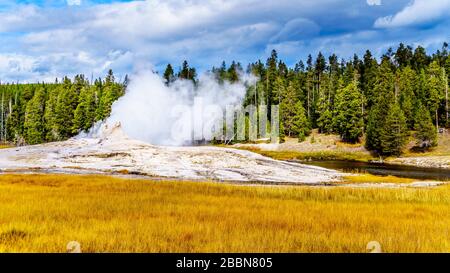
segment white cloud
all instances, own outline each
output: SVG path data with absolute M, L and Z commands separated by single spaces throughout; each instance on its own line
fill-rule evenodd
M 380 0 L 366 0 L 367 4 L 370 6 L 380 6 L 382 3 L 382 1 Z
M 306 39 L 310 37 L 318 34 L 321 28 L 314 22 L 308 19 L 302 18 L 297 18 L 287 22 L 283 27 L 270 41 L 280 41 L 299 40 Z
M 280 57 L 295 61 L 319 50 L 326 52 L 336 49 L 344 57 L 358 49 L 381 47 L 385 45 L 383 33 L 389 30 L 373 29 L 373 22 L 379 17 L 394 13 L 403 8 L 406 0 L 400 0 L 384 5 L 382 9 L 371 8 L 367 4 L 377 5 L 381 0 L 356 1 L 347 0 L 343 6 L 342 0 L 286 0 L 270 1 L 248 0 L 157 0 L 118 2 L 98 5 L 91 1 L 70 0 L 65 3 L 74 5 L 79 3 L 83 7 L 41 7 L 34 5 L 15 5 L 7 9 L 0 10 L 0 55 L 15 59 L 20 66 L 0 66 L 0 79 L 28 79 L 51 78 L 66 74 L 70 76 L 77 73 L 94 73 L 95 77 L 102 76 L 110 67 L 118 74 L 130 73 L 134 66 L 150 61 L 160 68 L 170 61 L 176 68 L 185 59 L 201 70 L 220 65 L 222 60 L 231 61 L 252 62 L 260 58 L 265 58 L 272 48 L 280 49 Z M 426 38 L 427 34 L 391 37 L 389 43 L 417 41 L 410 36 Z M 366 31 L 372 31 L 378 34 L 365 38 L 360 35 Z
M 375 23 L 375 27 L 380 28 L 402 27 L 422 24 L 432 22 L 436 20 L 442 19 L 450 14 L 450 0 L 414 0 L 403 9 L 399 12 L 394 15 L 385 16 L 377 19 Z
M 67 0 L 67 5 L 72 6 L 78 6 L 82 4 L 82 0 Z
M 0 71 L 7 71 L 17 72 L 28 71 L 32 69 L 34 64 L 34 62 L 33 58 L 16 54 L 9 54 L 7 55 L 0 55 Z
M 260 3 L 255 0 L 240 1 L 236 0 L 182 1 L 171 0 L 167 1 L 156 0 L 86 6 L 82 9 L 40 8 L 33 6 L 18 6 L 12 11 L 0 12 L 0 38 L 3 33 L 24 32 L 17 39 L 19 46 L 15 50 L 36 59 L 40 67 L 48 65 L 50 69 L 35 71 L 37 73 L 53 73 L 58 70 L 64 73 L 73 73 L 75 69 L 79 69 L 78 73 L 85 73 L 112 68 L 117 72 L 127 72 L 134 64 L 147 61 L 158 64 L 170 61 L 176 66 L 184 59 L 199 64 L 208 63 L 208 68 L 226 58 L 242 59 L 246 52 L 250 51 L 255 54 L 253 47 L 264 44 L 277 33 L 287 40 L 289 33 L 280 32 L 285 24 L 275 21 L 282 16 L 278 16 L 274 20 L 265 18 L 287 11 L 297 14 L 306 5 L 302 4 L 294 5 L 291 1 L 281 0 L 276 6 L 272 3 Z M 82 51 L 99 62 L 85 62 L 83 58 L 77 58 L 72 55 Z M 125 55 L 119 58 L 110 52 L 121 52 Z M 251 14 L 260 12 L 257 18 Z M 65 65 L 70 61 L 76 63 Z M 284 6 L 280 9 L 277 5 Z

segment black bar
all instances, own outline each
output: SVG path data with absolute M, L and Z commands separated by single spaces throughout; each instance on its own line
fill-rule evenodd
M 416 271 L 423 267 L 429 273 L 432 267 L 441 268 L 446 272 L 450 259 L 450 254 L 260 254 L 240 254 L 236 253 L 230 254 L 84 254 L 0 254 L 0 265 L 5 268 L 15 268 L 14 272 L 23 267 L 28 267 L 34 270 L 39 268 L 47 270 L 55 270 L 61 272 L 76 270 L 78 272 L 95 269 L 104 271 L 123 272 L 226 272 L 321 272 L 325 270 L 333 270 L 328 272 L 346 272 L 350 271 L 361 272 L 371 271 L 384 272 L 395 270 L 399 272 Z M 189 262 L 198 261 L 190 264 Z

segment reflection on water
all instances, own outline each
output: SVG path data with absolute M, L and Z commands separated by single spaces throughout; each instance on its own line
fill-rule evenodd
M 356 172 L 369 173 L 369 174 L 385 176 L 390 175 L 400 177 L 427 180 L 450 181 L 450 169 L 422 168 L 418 167 L 395 165 L 372 163 L 358 162 L 336 161 L 314 161 L 310 162 L 302 162 L 305 164 L 313 165 L 345 172 Z

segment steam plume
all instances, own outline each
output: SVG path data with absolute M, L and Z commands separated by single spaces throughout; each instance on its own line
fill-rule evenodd
M 200 125 L 200 133 L 214 131 L 213 126 L 217 120 L 223 118 L 223 111 L 208 111 L 208 109 L 224 109 L 229 105 L 240 105 L 247 89 L 243 82 L 219 84 L 211 74 L 202 74 L 196 87 L 191 81 L 183 80 L 177 80 L 169 86 L 165 85 L 162 78 L 149 70 L 144 70 L 131 77 L 131 81 L 127 88 L 125 95 L 112 105 L 111 117 L 107 119 L 106 124 L 113 125 L 120 122 L 123 130 L 129 137 L 157 145 L 164 145 L 175 146 L 190 143 L 194 135 L 198 135 Z M 247 82 L 256 80 L 252 76 L 243 75 L 242 78 Z

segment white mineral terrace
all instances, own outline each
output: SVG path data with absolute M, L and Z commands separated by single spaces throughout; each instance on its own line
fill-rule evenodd
M 66 141 L 24 147 L 4 149 L 0 150 L 0 170 L 6 172 L 21 172 L 32 171 L 78 173 L 125 173 L 156 177 L 162 177 L 182 179 L 233 181 L 244 182 L 302 183 L 309 184 L 326 183 L 338 181 L 342 175 L 341 173 L 323 168 L 274 160 L 248 151 L 206 146 L 198 147 L 162 147 L 131 139 L 125 135 L 119 125 L 112 128 L 106 128 L 100 136 L 87 138 L 76 137 Z

